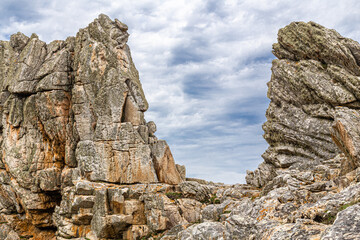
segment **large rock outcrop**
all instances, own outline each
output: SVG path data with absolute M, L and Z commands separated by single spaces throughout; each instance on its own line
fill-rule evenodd
M 144 114 L 148 106 L 127 44 L 127 26 L 117 20 L 111 21 L 106 15 L 101 15 L 74 37 L 45 44 L 35 35 L 28 37 L 20 33 L 12 35 L 9 42 L 0 41 L 0 144 L 1 148 L 0 175 L 0 239 L 12 240 L 25 239 L 77 239 L 81 240 L 120 239 L 161 239 L 165 240 L 220 239 L 277 239 L 360 239 L 360 218 L 359 214 L 360 190 L 360 44 L 314 23 L 294 22 L 279 31 L 277 43 L 272 46 L 278 59 L 274 60 L 268 95 L 271 100 L 264 129 L 269 148 L 263 155 L 264 160 L 255 171 L 249 171 L 246 178 L 248 184 L 224 185 L 185 177 L 185 167 L 175 164 L 167 142 L 155 138 L 156 124 L 145 121 Z
M 127 42 L 129 36 L 126 25 L 117 20 L 112 21 L 106 15 L 101 15 L 75 36 L 62 41 L 54 41 L 48 44 L 42 41 L 34 34 L 30 38 L 21 33 L 12 35 L 10 41 L 0 41 L 0 139 L 1 149 L 0 172 L 0 212 L 8 215 L 37 229 L 45 229 L 49 232 L 56 227 L 61 228 L 63 219 L 84 209 L 84 213 L 72 218 L 72 222 L 83 223 L 92 219 L 92 213 L 85 211 L 95 204 L 98 209 L 106 207 L 98 204 L 97 198 L 102 198 L 102 192 L 97 192 L 91 189 L 77 197 L 76 187 L 83 182 L 118 184 L 152 183 L 177 184 L 183 181 L 176 167 L 170 149 L 165 141 L 157 139 L 155 135 L 156 127 L 155 123 L 145 121 L 144 114 L 148 107 L 137 71 L 132 60 Z M 92 229 L 98 229 L 102 218 L 111 222 L 122 216 L 104 214 L 100 210 L 94 212 L 96 219 Z M 69 203 L 71 208 L 62 207 Z M 62 210 L 57 211 L 60 205 Z
M 344 128 L 341 122 L 356 113 L 360 106 L 359 78 L 360 74 L 360 46 L 357 42 L 339 35 L 336 31 L 327 29 L 315 23 L 294 22 L 279 31 L 278 36 L 278 42 L 273 45 L 273 54 L 279 58 L 273 61 L 271 79 L 268 85 L 268 96 L 271 101 L 266 113 L 267 121 L 263 126 L 264 132 L 264 137 L 270 146 L 263 155 L 265 162 L 260 165 L 258 169 L 253 172 L 248 172 L 247 179 L 248 183 L 258 187 L 262 187 L 276 176 L 282 173 L 284 169 L 295 169 L 307 164 L 318 164 L 322 161 L 333 158 L 343 151 L 354 160 L 357 150 L 356 146 L 349 152 L 344 148 L 352 148 L 350 141 L 344 134 Z M 355 163 L 353 161 L 351 169 L 354 169 Z M 349 124 L 355 123 L 351 119 Z

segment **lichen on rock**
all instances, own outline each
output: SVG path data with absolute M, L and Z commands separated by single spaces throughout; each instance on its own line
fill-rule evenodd
M 42 41 L 34 34 L 30 38 L 21 33 L 13 34 L 9 41 L 0 41 L 1 137 L 1 172 L 3 176 L 0 187 L 1 211 L 7 213 L 6 219 L 20 213 L 23 217 L 9 221 L 13 224 L 25 221 L 36 229 L 46 228 L 58 233 L 58 238 L 77 237 L 84 237 L 90 230 L 98 237 L 102 235 L 112 237 L 108 230 L 124 232 L 132 224 L 146 224 L 131 221 L 121 224 L 123 218 L 131 218 L 131 213 L 117 212 L 111 215 L 106 208 L 102 213 L 95 209 L 105 209 L 107 202 L 100 202 L 108 198 L 107 190 L 97 191 L 90 183 L 108 185 L 156 183 L 178 184 L 182 181 L 166 142 L 155 138 L 156 125 L 145 121 L 144 114 L 148 106 L 127 42 L 129 36 L 126 25 L 117 20 L 114 21 L 102 14 L 85 28 L 81 29 L 75 37 L 54 41 L 48 44 Z M 93 194 L 76 195 L 76 187 L 86 182 Z M 23 229 L 19 233 L 22 237 L 29 233 Z M 123 201 L 117 200 L 122 208 Z
M 0 224 L 0 239 L 92 239 L 161 239 L 165 240 L 188 239 L 359 239 L 360 167 L 359 93 L 360 79 L 360 44 L 315 23 L 294 22 L 279 30 L 278 42 L 273 45 L 273 52 L 278 59 L 274 59 L 268 95 L 271 101 L 266 113 L 267 121 L 263 127 L 269 147 L 263 155 L 264 160 L 255 171 L 247 171 L 246 184 L 225 185 L 194 178 L 186 178 L 185 166 L 175 164 L 169 145 L 155 136 L 156 126 L 154 122 L 145 122 L 144 113 L 149 107 L 127 44 L 127 25 L 101 14 L 98 18 L 77 33 L 76 37 L 70 37 L 63 41 L 43 42 L 34 33 L 30 38 L 21 33 L 13 34 L 9 40 L 0 42 Z

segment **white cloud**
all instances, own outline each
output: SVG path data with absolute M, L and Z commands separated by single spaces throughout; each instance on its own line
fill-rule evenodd
M 143 0 L 139 1 L 85 0 L 56 0 L 52 1 L 36 0 L 22 9 L 21 4 L 25 1 L 12 1 L 4 0 L 4 10 L 0 12 L 3 23 L 0 23 L 0 38 L 4 39 L 14 32 L 20 31 L 29 35 L 34 31 L 44 40 L 49 41 L 76 34 L 78 29 L 84 27 L 101 13 L 107 14 L 112 18 L 117 18 L 127 24 L 131 35 L 129 41 L 135 63 L 139 71 L 144 90 L 151 107 L 146 114 L 147 120 L 154 120 L 158 126 L 158 136 L 168 140 L 177 162 L 185 164 L 190 175 L 215 181 L 223 181 L 229 183 L 236 181 L 244 182 L 245 169 L 254 169 L 261 160 L 260 156 L 266 147 L 261 128 L 268 101 L 266 97 L 266 82 L 270 80 L 271 52 L 271 44 L 275 42 L 278 29 L 294 21 L 306 21 L 313 20 L 330 28 L 334 28 L 345 36 L 360 39 L 360 30 L 354 23 L 359 22 L 359 2 L 354 0 L 336 1 L 306 1 L 228 0 L 221 1 L 209 0 L 195 0 L 191 1 L 179 0 Z M 14 10 L 14 2 L 19 2 L 19 6 Z

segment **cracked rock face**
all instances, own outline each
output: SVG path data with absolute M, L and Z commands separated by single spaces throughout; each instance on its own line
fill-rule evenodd
M 351 140 L 357 133 L 351 133 L 355 124 L 353 114 L 358 114 L 360 103 L 359 81 L 360 71 L 359 65 L 360 59 L 360 46 L 357 42 L 343 37 L 334 30 L 327 29 L 315 23 L 294 22 L 278 31 L 278 43 L 273 44 L 273 53 L 278 59 L 273 60 L 271 80 L 268 84 L 268 96 L 271 101 L 266 113 L 267 121 L 263 126 L 264 132 L 264 137 L 270 146 L 263 155 L 265 161 L 255 172 L 248 172 L 247 182 L 257 187 L 261 187 L 281 173 L 283 169 L 294 168 L 304 163 L 319 162 L 330 159 L 343 152 L 351 158 L 348 171 L 354 170 L 358 163 L 356 154 L 358 150 L 357 143 Z
M 294 22 L 279 31 L 277 43 L 272 46 L 278 59 L 274 60 L 268 95 L 271 101 L 266 114 L 267 120 L 263 127 L 270 148 L 263 154 L 264 161 L 254 172 L 249 171 L 246 178 L 248 184 L 223 185 L 186 177 L 186 167 L 175 164 L 170 148 L 165 141 L 156 139 L 156 123 L 144 121 L 144 113 L 148 107 L 127 43 L 127 26 L 118 20 L 112 21 L 106 15 L 101 15 L 75 36 L 45 44 L 34 33 L 30 38 L 20 33 L 12 35 L 9 42 L 0 41 L 0 239 L 62 240 L 67 239 L 89 240 L 120 239 L 161 239 L 165 240 L 186 239 L 285 239 L 359 239 L 360 224 L 360 127 L 360 44 L 314 23 Z
M 122 217 L 108 216 L 100 210 L 105 206 L 94 206 L 101 209 L 94 212 L 85 210 L 92 208 L 94 204 L 103 201 L 101 191 L 80 197 L 73 196 L 74 185 L 80 181 L 100 182 L 114 184 L 157 183 L 178 184 L 183 180 L 176 167 L 169 147 L 164 140 L 158 140 L 154 134 L 156 127 L 155 123 L 145 121 L 144 114 L 148 107 L 137 71 L 132 60 L 129 48 L 126 43 L 129 36 L 126 25 L 117 20 L 113 21 L 102 14 L 84 29 L 80 29 L 75 37 L 70 37 L 63 41 L 54 41 L 48 44 L 42 41 L 34 34 L 30 38 L 21 33 L 13 34 L 9 41 L 0 41 L 0 138 L 1 150 L 0 173 L 0 212 L 11 215 L 19 214 L 23 215 L 12 222 L 25 222 L 34 228 L 50 231 L 56 227 L 61 226 L 64 214 L 60 213 L 58 218 L 53 216 L 56 206 L 62 206 L 72 200 L 71 214 L 80 211 L 80 215 L 72 219 L 73 223 L 90 223 L 93 215 L 97 217 L 91 225 L 93 229 L 101 229 L 109 225 L 116 229 L 123 229 L 123 225 L 110 224 L 117 221 Z M 133 211 L 142 211 L 137 204 Z M 91 188 L 83 191 L 95 191 Z

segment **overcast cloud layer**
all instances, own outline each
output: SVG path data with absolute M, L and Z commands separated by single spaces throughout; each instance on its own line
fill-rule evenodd
M 262 160 L 261 155 L 268 146 L 263 139 L 261 126 L 265 121 L 265 112 L 269 101 L 266 97 L 267 88 L 266 83 L 270 80 L 271 70 L 271 62 L 274 57 L 271 53 L 271 45 L 275 42 L 278 29 L 294 21 L 314 21 L 326 27 L 335 29 L 344 36 L 360 40 L 360 2 L 355 0 L 351 1 L 317 0 L 294 1 L 282 0 L 237 0 L 193 0 L 189 1 L 181 0 L 166 1 L 156 0 L 102 0 L 51 0 L 1 0 L 0 13 L 0 40 L 8 40 L 12 33 L 20 31 L 30 36 L 34 31 L 43 40 L 48 42 L 76 34 L 79 28 L 83 28 L 101 13 L 105 13 L 113 19 L 117 18 L 128 25 L 130 34 L 129 45 L 132 51 L 133 59 L 137 67 L 150 108 L 145 115 L 147 121 L 154 120 L 158 128 L 157 136 L 168 141 L 177 163 L 187 165 L 187 176 L 228 183 L 245 183 L 244 177 L 247 169 L 254 170 Z

